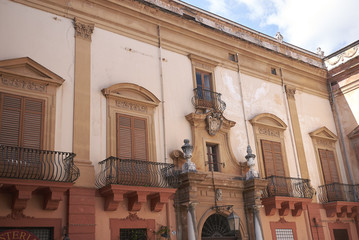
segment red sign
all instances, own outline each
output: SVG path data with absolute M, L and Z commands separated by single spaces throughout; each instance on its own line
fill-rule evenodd
M 9 230 L 2 232 L 0 232 L 0 240 L 39 240 L 35 235 L 27 231 L 19 229 L 11 229 L 13 230 Z

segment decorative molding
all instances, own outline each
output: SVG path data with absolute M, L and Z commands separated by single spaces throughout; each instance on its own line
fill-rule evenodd
M 3 74 L 0 74 L 1 83 L 4 85 L 16 88 L 20 88 L 26 90 L 36 91 L 41 92 L 46 92 L 47 90 L 47 84 L 42 84 L 36 83 L 32 81 L 29 81 L 8 76 L 4 76 Z
M 280 132 L 278 130 L 274 130 L 269 128 L 263 128 L 259 127 L 258 130 L 258 131 L 261 135 L 265 135 L 274 137 L 278 137 L 279 139 L 280 135 Z
M 148 110 L 146 106 L 138 104 L 125 101 L 117 100 L 116 101 L 116 106 L 121 107 L 119 108 L 127 109 L 127 110 L 140 112 L 147 113 L 147 109 Z
M 211 114 L 207 115 L 206 119 L 207 127 L 207 128 L 209 135 L 213 136 L 217 135 L 216 134 L 220 129 L 222 125 L 223 121 L 223 117 L 221 113 L 212 112 Z
M 133 213 L 129 212 L 129 214 L 126 218 L 122 218 L 121 220 L 125 220 L 136 221 L 143 221 L 146 219 L 139 218 L 137 215 L 137 213 Z
M 295 100 L 295 96 L 294 96 L 296 92 L 296 88 L 293 86 L 285 85 L 285 89 L 287 96 L 288 99 L 292 99 Z
M 34 217 L 24 215 L 23 210 L 24 209 L 13 209 L 12 208 L 11 213 L 4 217 L 0 217 L 3 218 L 4 218 L 16 220 L 24 218 L 29 219 L 33 219 Z
M 332 142 L 331 142 L 327 140 L 318 139 L 316 140 L 317 142 L 318 146 L 328 148 L 332 148 L 333 146 Z
M 74 20 L 75 35 L 76 37 L 80 37 L 86 40 L 92 41 L 91 40 L 91 36 L 94 30 L 94 24 L 90 24 L 81 22 L 80 23 L 76 17 Z

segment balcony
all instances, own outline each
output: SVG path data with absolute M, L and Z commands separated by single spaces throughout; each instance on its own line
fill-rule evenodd
M 178 185 L 178 172 L 172 164 L 126 159 L 121 159 L 114 157 L 110 157 L 98 163 L 101 165 L 101 170 L 96 179 L 96 185 L 100 193 L 105 199 L 105 210 L 109 211 L 113 211 L 117 209 L 118 205 L 124 198 L 128 198 L 128 207 L 129 211 L 139 211 L 143 203 L 146 203 L 149 199 L 152 211 L 161 211 L 163 206 L 174 194 Z
M 26 202 L 30 199 L 33 192 L 45 194 L 45 202 L 44 209 L 56 209 L 63 196 L 63 193 L 68 190 L 79 177 L 79 170 L 74 163 L 75 154 L 66 152 L 51 151 L 9 146 L 4 145 L 0 145 L 0 189 L 3 191 L 13 193 L 13 209 L 24 209 L 26 206 Z
M 323 205 L 326 210 L 328 217 L 334 217 L 336 213 L 337 217 L 343 217 L 346 213 L 348 217 L 354 217 L 359 211 L 359 185 L 355 185 L 338 183 L 333 183 L 324 185 L 318 187 L 318 196 L 320 201 Z
M 289 211 L 291 210 L 293 216 L 299 216 L 304 208 L 306 209 L 307 204 L 311 202 L 314 192 L 312 188 L 308 179 L 294 178 L 275 176 L 271 176 L 267 178 L 268 184 L 262 196 L 262 204 L 264 205 L 266 214 L 268 216 L 273 216 L 277 208 L 280 216 L 284 216 L 288 215 Z
M 192 103 L 196 109 L 197 111 L 198 109 L 205 110 L 211 110 L 213 111 L 222 113 L 226 108 L 226 104 L 225 102 L 221 100 L 221 94 L 216 92 L 212 92 L 212 91 L 201 88 L 197 88 L 195 89 L 194 90 L 194 95 L 192 98 Z

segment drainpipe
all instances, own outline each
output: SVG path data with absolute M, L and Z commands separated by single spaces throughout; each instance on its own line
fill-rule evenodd
M 159 64 L 160 78 L 161 88 L 161 92 L 162 104 L 161 102 L 162 108 L 162 112 L 163 130 L 163 136 L 164 154 L 164 158 L 166 164 L 167 162 L 167 156 L 166 133 L 166 129 L 165 110 L 165 102 L 164 85 L 163 68 L 162 59 L 162 55 L 161 36 L 160 27 L 158 24 L 158 40 L 159 58 Z
M 353 178 L 351 172 L 351 168 L 349 162 L 346 148 L 344 142 L 343 131 L 341 123 L 336 104 L 336 100 L 335 100 L 332 88 L 332 85 L 329 81 L 328 83 L 328 87 L 330 95 L 330 99 L 332 103 L 335 113 L 334 119 L 336 119 L 336 122 L 339 130 L 340 140 L 341 140 L 340 143 L 341 143 L 344 154 L 344 157 L 348 168 L 348 172 L 351 184 L 354 184 Z M 355 193 L 354 196 L 356 202 L 357 200 L 356 194 Z M 334 82 L 332 83 L 338 84 L 338 82 Z

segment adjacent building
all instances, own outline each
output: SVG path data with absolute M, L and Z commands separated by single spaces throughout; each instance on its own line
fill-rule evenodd
M 67 1 L 45 0 L 0 0 L 0 173 L 0 239 L 209 239 L 357 239 L 359 231 L 359 175 L 359 104 L 359 41 L 325 57 L 285 42 L 280 34 L 271 37 L 177 0 L 73 0 Z

